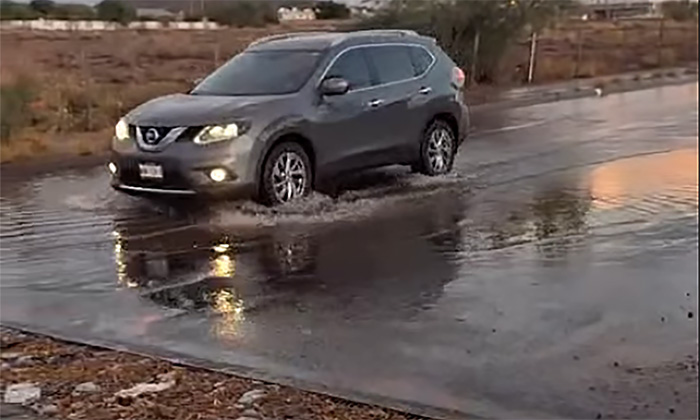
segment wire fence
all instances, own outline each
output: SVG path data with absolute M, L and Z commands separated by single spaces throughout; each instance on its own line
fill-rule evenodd
M 657 68 L 687 65 L 698 61 L 698 26 L 677 23 L 660 19 L 647 19 L 642 21 L 603 23 L 594 25 L 577 23 L 555 27 L 521 40 L 504 60 L 503 81 L 515 83 L 532 83 L 592 77 Z M 509 75 L 508 68 L 513 71 Z

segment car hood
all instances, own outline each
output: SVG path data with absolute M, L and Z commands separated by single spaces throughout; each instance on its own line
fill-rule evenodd
M 143 104 L 129 112 L 125 118 L 129 124 L 145 126 L 196 126 L 222 124 L 253 116 L 253 114 L 260 112 L 263 106 L 268 106 L 283 100 L 281 96 L 214 96 L 179 94 L 174 94 L 154 99 Z

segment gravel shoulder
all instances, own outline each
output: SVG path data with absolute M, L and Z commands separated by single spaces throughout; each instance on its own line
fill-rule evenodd
M 351 420 L 401 420 L 422 418 L 378 407 L 365 405 L 274 384 L 240 378 L 220 373 L 174 365 L 168 362 L 112 351 L 67 343 L 40 336 L 3 328 L 0 339 L 2 363 L 0 367 L 0 387 L 4 393 L 0 413 L 3 419 L 16 420 L 43 420 L 52 418 L 73 419 L 220 419 L 243 420 L 288 419 Z M 31 396 L 24 391 L 38 387 L 40 394 Z

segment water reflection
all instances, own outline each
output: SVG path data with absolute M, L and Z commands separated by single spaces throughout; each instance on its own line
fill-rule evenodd
M 595 207 L 599 210 L 614 210 L 632 206 L 640 213 L 648 215 L 658 213 L 662 208 L 685 212 L 697 210 L 698 200 L 698 149 L 684 149 L 666 153 L 661 153 L 612 162 L 601 166 L 591 172 L 590 181 L 592 193 L 595 198 Z
M 586 191 L 573 191 L 562 189 L 553 189 L 544 191 L 536 197 L 532 210 L 534 217 L 534 230 L 537 241 L 537 249 L 544 262 L 563 261 L 570 252 L 586 241 L 584 235 L 588 229 L 587 215 L 591 207 L 591 195 Z
M 193 226 L 183 231 L 144 234 L 139 218 L 129 214 L 115 220 L 114 250 L 119 283 L 127 287 L 135 287 L 143 298 L 160 306 L 204 313 L 212 317 L 212 332 L 218 336 L 235 337 L 242 322 L 251 315 L 282 308 L 299 313 L 331 310 L 332 315 L 348 319 L 364 318 L 378 311 L 388 317 L 400 317 L 409 312 L 416 312 L 439 297 L 445 284 L 455 278 L 458 264 L 451 255 L 459 251 L 461 232 L 460 222 L 464 213 L 463 198 L 452 194 L 436 194 L 433 200 L 410 208 L 402 215 L 322 226 L 306 225 L 232 231 L 224 226 Z M 198 217 L 189 212 L 181 217 Z

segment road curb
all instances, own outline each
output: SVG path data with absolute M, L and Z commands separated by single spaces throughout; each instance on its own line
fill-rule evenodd
M 357 403 L 382 407 L 415 416 L 439 420 L 456 420 L 469 419 L 473 420 L 493 418 L 484 414 L 488 412 L 496 412 L 498 418 L 512 418 L 515 413 L 509 413 L 487 404 L 474 403 L 483 407 L 469 412 L 447 409 L 420 403 L 373 394 L 341 387 L 325 385 L 312 380 L 276 375 L 264 370 L 199 358 L 192 356 L 143 344 L 122 344 L 115 341 L 96 338 L 87 338 L 39 327 L 34 327 L 13 322 L 1 321 L 0 327 L 12 329 L 19 332 L 42 336 L 68 343 L 98 348 L 153 359 L 162 360 L 177 365 L 189 368 L 206 370 L 258 381 L 292 387 L 304 391 Z M 540 414 L 537 418 L 543 418 Z

